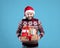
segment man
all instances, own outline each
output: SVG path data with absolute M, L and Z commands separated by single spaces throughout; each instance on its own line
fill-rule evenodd
M 26 47 L 27 48 L 37 48 L 38 46 L 38 40 L 42 38 L 44 35 L 44 31 L 42 27 L 41 23 L 38 19 L 34 18 L 35 13 L 34 9 L 30 6 L 27 6 L 24 11 L 24 20 L 23 18 L 19 25 L 17 32 L 18 33 L 16 33 L 20 41 L 21 39 L 23 47 L 24 48 Z M 22 28 L 27 26 L 32 28 L 31 29 L 31 30 L 34 29 L 32 34 L 33 34 L 37 35 L 37 37 L 34 39 L 30 41 L 25 42 L 23 41 L 22 40 L 21 33 L 22 35 Z M 38 36 L 38 30 L 40 33 Z M 34 32 L 34 30 L 35 30 L 35 31 Z M 32 37 L 33 39 L 33 36 Z

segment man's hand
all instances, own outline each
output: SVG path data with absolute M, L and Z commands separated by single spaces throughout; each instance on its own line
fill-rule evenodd
M 37 37 L 37 40 L 41 39 L 40 38 L 39 34 Z
M 30 41 L 25 37 L 20 36 L 19 39 L 21 42 L 25 42 Z

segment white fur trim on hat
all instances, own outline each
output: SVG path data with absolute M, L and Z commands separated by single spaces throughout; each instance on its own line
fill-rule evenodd
M 35 14 L 35 11 L 33 10 L 28 10 L 24 13 L 26 14 L 28 12 L 33 12 L 31 13 Z
M 26 19 L 25 15 L 23 18 L 24 19 Z

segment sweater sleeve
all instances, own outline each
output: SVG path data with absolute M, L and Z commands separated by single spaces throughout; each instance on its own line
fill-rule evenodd
M 41 39 L 43 37 L 45 33 L 44 32 L 41 22 L 38 20 L 38 29 L 40 33 L 39 37 L 40 36 Z
M 22 26 L 22 21 L 21 21 L 18 26 L 17 33 L 16 31 L 17 37 L 21 36 Z

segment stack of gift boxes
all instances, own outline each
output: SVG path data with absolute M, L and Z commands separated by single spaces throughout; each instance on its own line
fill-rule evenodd
M 36 31 L 33 27 L 29 26 L 31 27 L 27 26 L 24 26 L 22 29 L 22 33 L 21 34 L 22 40 L 23 40 L 26 41 L 24 40 L 30 41 L 36 39 Z

